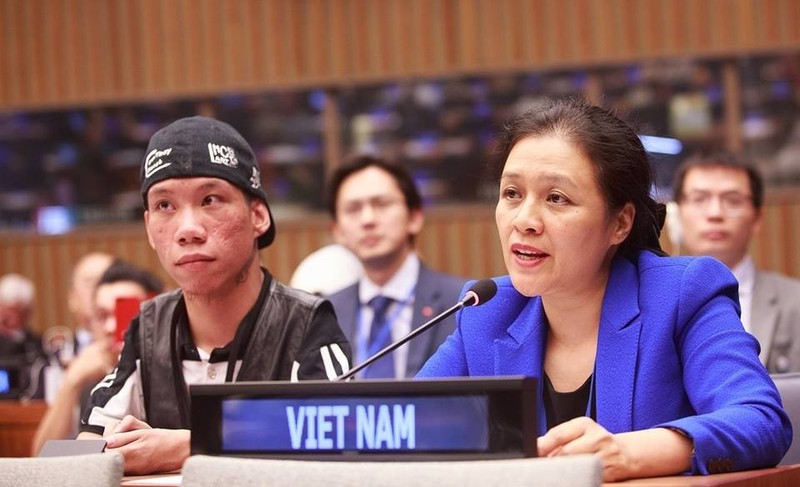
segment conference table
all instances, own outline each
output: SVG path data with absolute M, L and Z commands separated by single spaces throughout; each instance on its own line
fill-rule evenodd
M 615 483 L 604 483 L 603 486 L 608 486 L 691 487 L 795 487 L 800 486 L 800 464 L 796 465 L 785 466 L 766 469 L 729 473 L 717 474 L 705 476 L 677 476 L 636 479 Z
M 632 486 L 653 487 L 795 487 L 800 486 L 800 464 L 796 465 L 784 466 L 766 469 L 701 476 L 676 476 L 635 479 L 614 483 L 604 483 L 603 487 L 621 486 L 628 487 Z M 172 487 L 180 485 L 180 476 L 175 473 L 170 474 L 137 476 L 126 476 L 120 485 L 127 487 L 138 487 L 142 486 L 159 487 Z

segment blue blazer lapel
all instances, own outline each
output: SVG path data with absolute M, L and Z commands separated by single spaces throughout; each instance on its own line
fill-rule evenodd
M 595 370 L 595 400 L 598 405 L 597 422 L 612 433 L 633 430 L 633 397 L 640 336 L 642 326 L 639 307 L 639 278 L 637 268 L 625 258 L 616 258 L 613 264 L 602 307 Z
M 519 375 L 538 378 L 537 405 L 538 431 L 540 435 L 546 433 L 546 416 L 542 393 L 543 385 L 542 376 L 544 348 L 547 338 L 547 322 L 540 298 L 525 298 L 529 301 L 508 329 L 506 337 L 494 340 L 494 375 Z
M 541 377 L 543 361 L 544 345 L 546 341 L 546 320 L 540 298 L 528 299 L 528 303 L 507 330 L 507 337 L 496 340 L 494 344 L 495 375 L 519 375 Z
M 595 399 L 597 404 L 602 405 L 597 412 L 598 423 L 612 432 L 631 431 L 633 422 L 633 387 L 636 370 L 641 329 L 639 302 L 639 280 L 637 268 L 626 259 L 616 258 L 613 264 L 602 308 L 598 338 L 598 347 L 595 369 Z M 525 298 L 529 301 L 508 329 L 506 337 L 495 340 L 494 349 L 495 375 L 516 375 L 533 376 L 539 378 L 539 396 L 541 399 L 543 358 L 547 337 L 547 322 L 540 298 Z M 540 418 L 544 418 L 544 407 L 540 399 L 538 410 Z

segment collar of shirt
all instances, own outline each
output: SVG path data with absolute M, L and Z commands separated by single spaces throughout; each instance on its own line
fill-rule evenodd
M 416 254 L 411 252 L 396 274 L 383 287 L 379 287 L 364 276 L 359 283 L 359 296 L 361 307 L 357 329 L 357 336 L 354 346 L 354 351 L 358 361 L 364 361 L 369 356 L 368 349 L 372 311 L 366 304 L 374 297 L 380 294 L 395 299 L 396 303 L 389 308 L 388 315 L 391 321 L 391 340 L 395 341 L 411 331 L 413 315 L 414 294 L 418 279 L 420 267 L 420 262 Z M 400 378 L 405 376 L 408 350 L 408 343 L 391 353 L 393 358 L 396 377 Z
M 207 359 L 209 363 L 226 362 L 228 359 L 233 342 L 228 343 L 223 347 L 213 349 L 209 355 L 203 354 L 201 355 L 194 343 L 189 328 L 187 316 L 185 313 L 178 324 L 178 341 L 181 352 L 181 360 L 203 361 Z M 272 279 L 272 277 L 268 271 L 262 268 L 264 275 L 264 279 L 259 297 L 254 305 L 244 317 L 237 330 L 237 335 L 244 329 L 251 330 L 254 325 L 262 308 L 269 294 L 269 289 Z M 241 343 L 237 359 L 241 359 L 243 357 L 248 345 L 251 333 L 241 336 Z
M 739 284 L 738 290 L 741 309 L 741 319 L 748 332 L 750 328 L 750 315 L 756 270 L 755 263 L 749 255 L 746 255 L 738 265 L 731 269 Z
M 418 279 L 420 267 L 420 262 L 418 257 L 414 252 L 410 252 L 404 262 L 392 278 L 382 287 L 379 286 L 371 281 L 365 276 L 360 279 L 359 286 L 359 299 L 361 304 L 364 305 L 377 295 L 381 295 L 389 297 L 398 302 L 408 303 Z
M 738 264 L 731 270 L 738 282 L 740 295 L 744 292 L 748 295 L 752 293 L 755 277 L 756 268 L 754 262 L 750 256 L 746 255 L 739 264 Z

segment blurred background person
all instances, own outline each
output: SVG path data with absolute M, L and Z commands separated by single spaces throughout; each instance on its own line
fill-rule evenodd
M 760 359 L 771 373 L 800 372 L 800 280 L 776 273 L 759 270 L 748 252 L 751 241 L 761 228 L 764 197 L 764 185 L 762 177 L 755 166 L 736 154 L 728 151 L 716 150 L 698 152 L 681 163 L 674 174 L 673 186 L 678 212 L 680 251 L 685 254 L 712 256 L 723 262 L 735 275 L 739 284 L 738 292 L 741 309 L 741 319 L 744 327 L 758 339 L 761 346 Z
M 91 320 L 93 315 L 93 296 L 95 287 L 100 277 L 114 261 L 114 257 L 106 252 L 92 251 L 80 257 L 71 270 L 67 291 L 67 305 L 70 315 L 61 325 L 48 327 L 43 334 L 43 347 L 48 359 L 44 374 L 44 398 L 50 405 L 55 397 L 60 386 L 65 369 L 80 351 L 91 343 L 93 339 Z
M 363 268 L 357 257 L 343 245 L 333 243 L 325 246 L 308 255 L 302 260 L 293 273 L 290 280 L 290 286 L 320 296 L 330 295 L 356 282 L 363 274 Z
M 354 349 L 355 364 L 359 364 L 372 355 L 454 304 L 464 283 L 464 279 L 434 271 L 424 265 L 414 250 L 415 238 L 423 228 L 424 218 L 421 196 L 411 175 L 405 168 L 371 156 L 359 156 L 353 158 L 334 172 L 329 182 L 327 208 L 334 220 L 332 232 L 335 240 L 355 254 L 363 267 L 364 273 L 356 283 L 329 296 L 341 327 Z M 367 367 L 360 376 L 370 378 L 401 378 L 413 376 L 455 327 L 455 318 L 451 316 L 423 334 Z
M 41 337 L 32 330 L 30 321 L 32 316 L 35 293 L 33 282 L 25 276 L 13 272 L 0 277 L 0 369 L 4 370 L 9 382 L 16 384 L 15 390 L 7 390 L 8 396 L 38 399 L 43 398 L 43 371 L 46 361 L 41 342 Z
M 115 260 L 99 278 L 93 293 L 93 311 L 90 321 L 92 340 L 90 344 L 84 347 L 66 369 L 56 396 L 39 424 L 33 440 L 32 455 L 37 455 L 44 443 L 50 439 L 73 438 L 77 435 L 79 415 L 88 398 L 91 388 L 105 376 L 116 364 L 122 343 L 115 340 L 117 326 L 128 324 L 117 323 L 116 316 L 117 301 L 121 298 L 132 298 L 142 301 L 163 291 L 163 283 L 155 274 L 122 260 Z
M 68 307 L 73 319 L 72 325 L 76 338 L 77 352 L 90 343 L 95 335 L 92 331 L 93 308 L 94 308 L 93 298 L 96 285 L 102 274 L 107 270 L 114 260 L 113 255 L 103 252 L 91 252 L 80 258 L 73 268 L 70 278 L 68 293 Z

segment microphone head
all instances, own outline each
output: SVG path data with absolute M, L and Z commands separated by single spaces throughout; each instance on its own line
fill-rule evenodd
M 486 278 L 478 281 L 472 285 L 465 295 L 464 299 L 462 301 L 465 306 L 476 306 L 484 303 L 494 297 L 497 291 L 497 284 L 491 279 Z

